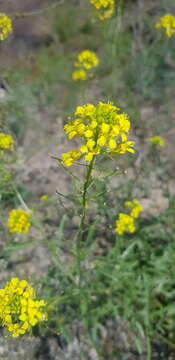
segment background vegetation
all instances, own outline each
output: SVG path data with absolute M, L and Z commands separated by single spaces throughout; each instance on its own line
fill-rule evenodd
M 169 38 L 154 28 L 158 18 L 166 13 L 175 14 L 175 4 L 170 0 L 160 0 L 116 1 L 116 16 L 104 22 L 99 21 L 88 1 L 73 1 L 64 1 L 55 9 L 41 15 L 14 21 L 14 35 L 0 45 L 1 57 L 0 64 L 1 76 L 6 84 L 0 99 L 0 131 L 11 133 L 15 139 L 15 152 L 7 155 L 0 169 L 0 243 L 1 251 L 0 264 L 2 284 L 13 275 L 30 279 L 48 303 L 49 316 L 47 326 L 35 327 L 32 340 L 25 339 L 13 340 L 5 338 L 1 340 L 0 349 L 3 359 L 80 359 L 143 360 L 172 360 L 175 355 L 175 291 L 175 226 L 174 222 L 175 200 L 174 174 L 175 168 L 174 152 L 175 120 L 174 86 L 175 82 L 175 37 Z M 83 284 L 80 295 L 76 288 L 76 266 L 73 260 L 75 251 L 75 235 L 79 226 L 81 207 L 76 185 L 73 179 L 52 156 L 59 156 L 78 144 L 75 140 L 69 143 L 64 134 L 63 127 L 77 105 L 112 101 L 129 115 L 132 125 L 132 138 L 136 143 L 136 154 L 116 158 L 113 162 L 104 157 L 98 165 L 101 170 L 95 173 L 94 181 L 91 186 L 87 228 L 84 234 L 81 258 L 83 269 Z M 117 214 L 124 210 L 124 201 L 138 199 L 145 208 L 137 223 L 136 233 L 115 237 L 115 222 Z M 100 59 L 100 66 L 95 70 L 93 78 L 85 82 L 73 82 L 71 76 L 76 55 L 85 48 L 95 52 Z M 15 237 L 9 234 L 6 224 L 9 210 L 25 203 L 32 211 L 32 228 L 28 235 Z M 150 144 L 149 137 L 160 134 L 165 140 L 165 148 L 155 147 Z M 82 180 L 83 172 L 82 166 L 75 166 L 74 171 Z M 48 195 L 47 200 L 39 200 L 42 195 Z M 111 177 L 109 172 L 121 172 Z M 2 11 L 9 10 L 2 3 Z M 81 309 L 78 303 L 81 294 Z M 32 341 L 32 351 L 28 351 Z

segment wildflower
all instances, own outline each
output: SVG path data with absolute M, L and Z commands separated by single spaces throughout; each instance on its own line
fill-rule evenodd
M 0 149 L 12 149 L 13 147 L 13 140 L 12 136 L 4 133 L 0 133 Z
M 78 150 L 74 149 L 75 150 L 72 150 L 66 153 L 63 153 L 62 156 L 63 161 L 66 166 L 71 166 L 73 163 L 74 162 L 80 158 L 81 154 Z
M 73 157 L 71 152 L 62 154 L 63 161 L 67 166 L 71 166 L 74 161 L 83 156 L 86 161 L 91 161 L 94 156 L 106 153 L 111 155 L 122 154 L 129 152 L 134 153 L 134 141 L 127 141 L 127 134 L 130 128 L 130 121 L 125 113 L 119 113 L 119 109 L 111 103 L 105 103 L 99 102 L 96 106 L 89 104 L 77 107 L 75 113 L 75 118 L 65 125 L 64 129 L 69 139 L 79 136 L 83 143 L 80 147 L 79 152 L 77 149 L 76 155 L 77 159 Z
M 129 207 L 131 210 L 130 216 L 132 216 L 134 218 L 138 218 L 139 214 L 143 211 L 143 207 L 141 205 L 138 200 L 135 200 L 131 201 L 126 201 L 124 205 Z
M 14 209 L 10 211 L 7 223 L 7 225 L 11 233 L 27 233 L 29 230 L 31 224 L 30 223 L 30 212 L 24 210 L 20 208 L 18 209 Z
M 131 233 L 135 232 L 136 228 L 135 230 L 134 218 L 132 216 L 122 213 L 119 214 L 119 219 L 116 220 L 116 232 L 120 235 L 121 235 L 125 232 L 129 232 Z
M 94 67 L 97 67 L 99 63 L 99 60 L 95 53 L 89 50 L 84 50 L 79 54 L 77 58 L 77 62 L 75 64 L 76 67 L 82 67 L 86 70 L 88 70 Z
M 156 136 L 152 137 L 149 139 L 152 144 L 162 146 L 162 147 L 165 146 L 165 141 L 163 137 L 159 136 Z
M 3 40 L 8 37 L 8 36 L 12 31 L 12 24 L 11 20 L 6 14 L 2 13 L 0 13 L 0 40 Z
M 91 71 L 94 68 L 98 66 L 99 62 L 99 60 L 95 53 L 89 50 L 84 50 L 77 56 L 77 60 L 74 65 L 76 68 L 80 68 L 72 73 L 72 79 L 75 80 L 85 80 L 89 77 L 88 76 L 92 74 Z
M 105 18 L 110 18 L 114 13 L 115 5 L 114 7 L 115 1 L 113 0 L 90 0 L 90 1 L 95 7 L 98 11 L 98 17 L 102 20 L 107 19 Z
M 157 28 L 164 28 L 165 30 L 166 35 L 169 37 L 171 37 L 175 32 L 175 16 L 174 16 L 170 14 L 167 14 L 163 16 L 159 19 L 159 22 L 154 26 Z
M 42 195 L 41 197 L 40 195 L 40 200 L 44 201 L 48 199 L 48 195 Z
M 81 70 L 75 70 L 72 74 L 72 78 L 74 81 L 81 80 L 85 80 L 87 79 L 87 75 L 86 71 L 79 69 Z
M 43 321 L 47 319 L 47 314 L 41 310 L 46 306 L 45 302 L 42 300 L 36 300 L 36 295 L 34 289 L 30 286 L 26 280 L 21 280 L 18 278 L 13 278 L 8 282 L 7 282 L 4 288 L 0 290 L 0 320 L 3 326 L 10 332 L 12 337 L 17 337 L 23 334 L 33 326 L 35 326 L 38 322 Z

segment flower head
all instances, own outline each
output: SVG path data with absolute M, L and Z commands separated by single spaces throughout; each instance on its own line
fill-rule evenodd
M 0 290 L 0 319 L 2 326 L 6 327 L 13 337 L 17 337 L 25 333 L 31 326 L 35 326 L 39 322 L 47 319 L 47 314 L 43 312 L 42 308 L 46 306 L 45 302 L 42 300 L 36 300 L 36 295 L 34 289 L 30 286 L 26 280 L 21 280 L 18 278 L 13 278 L 8 282 L 7 282 L 4 288 Z
M 75 70 L 72 74 L 72 79 L 75 80 L 85 80 L 89 77 L 88 76 L 92 74 L 92 69 L 98 66 L 99 62 L 99 60 L 96 54 L 93 52 L 89 50 L 84 50 L 77 56 L 77 60 L 74 65 L 78 70 Z
M 79 151 L 75 149 L 70 151 L 66 153 L 63 153 L 62 155 L 62 159 L 65 165 L 67 166 L 71 166 L 73 163 L 74 162 L 80 158 L 81 156 L 81 155 L 80 151 Z
M 141 204 L 140 204 L 138 200 L 134 200 L 132 201 L 126 201 L 124 205 L 130 208 L 131 210 L 130 216 L 132 216 L 134 218 L 138 218 L 138 217 L 143 210 L 143 208 Z
M 116 232 L 120 235 L 121 235 L 126 232 L 130 232 L 131 233 L 135 232 L 135 228 L 134 219 L 132 216 L 122 213 L 121 214 L 120 212 L 119 217 L 116 221 Z
M 0 40 L 3 40 L 8 37 L 8 36 L 12 31 L 12 24 L 11 20 L 6 14 L 2 13 L 0 13 Z
M 163 137 L 159 136 L 154 136 L 149 139 L 152 144 L 155 145 L 162 146 L 162 148 L 165 144 L 165 141 Z
M 94 156 L 106 153 L 112 155 L 119 154 L 123 154 L 128 151 L 129 152 L 134 153 L 134 148 L 133 150 L 134 142 L 132 141 L 128 141 L 127 137 L 130 127 L 130 122 L 126 113 L 119 113 L 119 109 L 111 103 L 105 103 L 99 102 L 96 106 L 89 104 L 77 107 L 75 113 L 75 118 L 65 125 L 64 129 L 69 139 L 71 139 L 76 136 L 80 137 L 82 141 L 82 144 L 76 154 L 78 159 L 82 155 L 87 162 L 91 161 Z M 73 157 L 71 152 L 62 155 L 63 162 L 68 166 L 72 165 L 73 161 L 78 160 Z
M 0 133 L 0 149 L 12 149 L 13 147 L 13 140 L 12 136 L 4 133 Z
M 30 223 L 30 212 L 24 210 L 20 208 L 18 209 L 14 209 L 10 211 L 7 223 L 7 225 L 11 233 L 27 233 L 29 230 L 31 224 Z
M 80 80 L 85 80 L 87 79 L 87 75 L 86 71 L 85 71 L 81 69 L 73 71 L 72 75 L 72 79 L 75 81 Z
M 114 6 L 115 2 L 114 0 L 90 0 L 90 1 L 98 11 L 98 18 L 99 16 L 100 20 L 105 20 L 103 19 L 109 18 L 114 14 L 115 4 Z
M 175 35 L 175 16 L 174 16 L 170 14 L 167 14 L 163 16 L 159 19 L 159 22 L 154 26 L 157 28 L 164 28 L 165 30 L 166 35 L 169 37 L 171 37 L 174 33 Z
M 89 50 L 84 50 L 79 54 L 77 58 L 77 62 L 75 64 L 76 67 L 82 67 L 86 70 L 88 70 L 94 67 L 97 67 L 99 63 L 99 60 L 95 53 Z

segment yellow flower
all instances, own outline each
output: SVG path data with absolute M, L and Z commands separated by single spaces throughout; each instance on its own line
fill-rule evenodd
M 121 235 L 126 232 L 130 232 L 131 233 L 135 232 L 136 228 L 135 229 L 134 218 L 132 216 L 122 213 L 119 214 L 119 219 L 116 220 L 116 232 L 120 235 Z
M 90 138 L 93 136 L 93 131 L 89 129 L 88 128 L 85 132 L 85 137 Z
M 27 233 L 29 230 L 31 224 L 30 223 L 30 212 L 24 210 L 20 208 L 18 209 L 14 209 L 10 211 L 7 223 L 7 225 L 11 233 Z
M 71 166 L 73 163 L 74 162 L 80 158 L 81 156 L 81 155 L 80 151 L 79 151 L 75 149 L 72 150 L 66 153 L 63 153 L 62 156 L 63 163 L 67 166 Z
M 97 141 L 97 145 L 101 146 L 101 147 L 105 145 L 107 140 L 105 136 L 103 135 L 99 137 Z
M 86 80 L 87 78 L 87 72 L 81 69 L 79 70 L 75 70 L 72 74 L 72 78 L 74 81 L 81 80 Z
M 93 155 L 97 155 L 105 153 L 114 155 L 119 154 L 123 154 L 126 152 L 130 152 L 134 153 L 134 142 L 127 139 L 127 134 L 130 128 L 130 122 L 126 114 L 118 112 L 120 109 L 111 103 L 105 103 L 99 102 L 96 106 L 89 104 L 77 107 L 74 114 L 76 118 L 70 121 L 64 128 L 69 139 L 79 135 L 83 143 L 80 147 L 76 154 L 78 154 L 76 160 L 83 154 L 85 161 L 92 161 Z M 62 158 L 65 165 L 71 166 L 74 161 L 70 152 L 62 155 Z
M 107 19 L 105 18 L 109 18 L 114 14 L 115 6 L 115 0 L 90 0 L 90 1 L 94 6 L 97 9 L 98 13 L 98 17 L 102 20 Z
M 0 133 L 0 149 L 12 149 L 13 147 L 13 140 L 12 136 L 4 133 Z
M 75 64 L 76 67 L 83 67 L 85 70 L 89 70 L 94 67 L 97 67 L 99 63 L 99 60 L 95 53 L 89 50 L 84 50 L 79 54 L 77 58 L 77 62 Z
M 92 152 L 88 152 L 85 156 L 85 160 L 89 162 L 93 159 L 94 155 L 94 153 Z
M 116 143 L 115 139 L 110 139 L 109 142 L 109 147 L 112 151 L 113 150 L 117 147 L 117 143 Z
M 149 139 L 152 144 L 162 146 L 162 147 L 165 146 L 165 141 L 163 137 L 159 136 L 156 136 L 152 137 Z
M 123 154 L 127 151 L 133 153 L 135 152 L 133 148 L 134 144 L 135 143 L 131 141 L 128 141 L 121 143 L 118 148 L 118 151 L 117 152 L 121 154 Z
M 138 218 L 138 217 L 143 210 L 143 208 L 141 204 L 140 204 L 138 200 L 134 200 L 132 201 L 126 201 L 124 205 L 129 207 L 131 210 L 130 216 L 132 216 L 134 218 Z
M 154 26 L 157 28 L 164 28 L 165 30 L 166 35 L 169 37 L 171 37 L 174 33 L 175 35 L 175 16 L 174 16 L 170 14 L 167 14 L 163 16 L 159 19 L 159 22 Z
M 30 286 L 26 280 L 21 280 L 18 278 L 13 278 L 8 282 L 7 282 L 4 288 L 0 290 L 0 320 L 3 326 L 10 332 L 12 337 L 17 337 L 24 334 L 30 327 L 35 325 L 39 322 L 47 319 L 47 314 L 41 310 L 46 306 L 45 302 L 42 300 L 36 300 L 36 295 L 34 289 Z
M 9 36 L 9 35 L 12 31 L 12 24 L 11 20 L 6 14 L 2 13 L 0 13 L 0 40 L 3 40 Z
M 84 50 L 77 56 L 77 60 L 74 65 L 74 66 L 80 68 L 72 73 L 72 79 L 75 80 L 86 80 L 91 73 L 91 69 L 92 69 L 98 66 L 99 62 L 99 60 L 95 53 L 89 50 Z

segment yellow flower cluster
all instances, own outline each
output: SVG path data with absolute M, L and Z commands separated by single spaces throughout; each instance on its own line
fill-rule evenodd
M 122 213 L 119 214 L 119 218 L 116 221 L 116 232 L 120 235 L 121 235 L 126 232 L 130 232 L 131 233 L 135 232 L 136 229 L 135 224 L 135 219 L 139 217 L 140 213 L 141 212 L 143 211 L 143 207 L 141 205 L 137 200 L 132 200 L 134 201 L 126 201 L 124 205 L 130 208 L 131 210 L 130 214 L 129 215 Z
M 75 70 L 72 74 L 72 79 L 75 80 L 86 80 L 91 73 L 91 70 L 99 65 L 99 60 L 95 53 L 89 50 L 84 50 L 78 55 L 77 60 L 74 65 L 79 70 Z
M 67 166 L 71 166 L 73 163 L 74 162 L 80 158 L 81 157 L 81 153 L 78 150 L 74 149 L 66 153 L 63 153 L 62 155 L 62 159 L 65 165 Z
M 12 31 L 12 24 L 11 20 L 6 14 L 2 13 L 0 13 L 0 40 L 3 40 L 8 37 L 8 36 Z
M 83 143 L 79 150 L 71 150 L 70 152 L 62 154 L 62 158 L 63 162 L 66 166 L 70 166 L 83 155 L 86 162 L 90 162 L 94 157 L 94 156 L 106 153 L 111 155 L 120 154 L 124 154 L 126 151 L 134 153 L 134 142 L 127 139 L 127 134 L 130 128 L 130 122 L 126 113 L 119 113 L 119 109 L 111 103 L 107 103 L 99 102 L 96 106 L 89 104 L 77 107 L 75 113 L 75 118 L 65 125 L 64 129 L 70 140 L 77 135 L 82 139 Z
M 115 2 L 114 0 L 90 0 L 90 1 L 95 7 L 98 11 L 98 18 L 99 16 L 100 20 L 105 20 L 103 19 L 109 18 L 114 14 L 115 4 L 114 6 Z
M 87 72 L 81 69 L 79 70 L 77 70 L 73 71 L 72 75 L 72 79 L 75 81 L 80 80 L 87 80 Z
M 119 219 L 116 220 L 116 232 L 120 235 L 121 235 L 125 232 L 129 232 L 131 233 L 135 232 L 136 228 L 135 227 L 134 218 L 132 216 L 122 213 L 119 214 Z
M 30 212 L 24 210 L 20 208 L 18 209 L 14 209 L 10 211 L 7 223 L 7 225 L 11 233 L 27 233 L 29 230 L 31 224 L 30 223 Z
M 171 15 L 172 14 L 167 14 L 163 16 L 159 19 L 159 23 L 158 23 L 154 26 L 157 28 L 163 28 L 166 30 L 166 34 L 169 38 L 170 37 L 174 34 L 175 34 L 175 16 Z
M 35 326 L 39 322 L 47 319 L 47 314 L 42 311 L 42 307 L 46 306 L 45 302 L 42 300 L 39 301 L 35 300 L 36 296 L 34 289 L 30 286 L 26 280 L 21 280 L 18 278 L 12 278 L 5 286 L 3 289 L 0 289 L 0 319 L 3 326 L 10 332 L 12 337 L 17 337 L 25 333 L 31 326 Z
M 12 136 L 4 133 L 0 133 L 0 149 L 12 149 L 13 147 L 13 140 Z
M 153 137 L 152 137 L 148 140 L 150 140 L 152 144 L 162 146 L 162 147 L 165 146 L 165 141 L 163 137 L 159 136 L 155 136 Z

